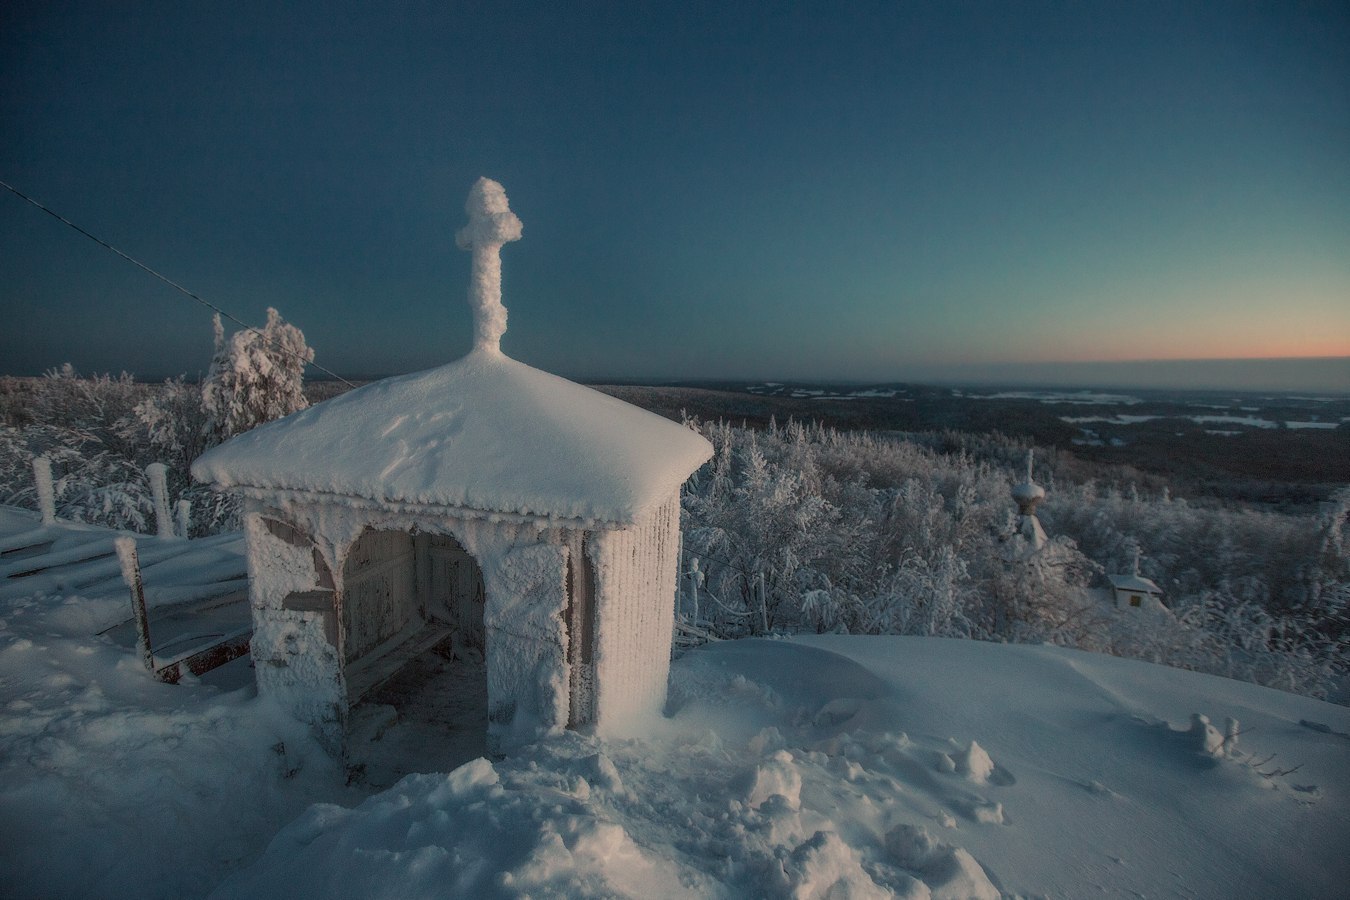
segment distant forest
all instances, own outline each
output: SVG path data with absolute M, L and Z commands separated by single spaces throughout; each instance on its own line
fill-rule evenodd
M 1350 394 L 1319 397 L 1223 392 L 1134 391 L 1125 406 L 1098 392 L 1022 391 L 902 384 L 857 386 L 792 384 L 758 385 L 710 383 L 669 386 L 601 385 L 599 389 L 674 419 L 687 415 L 762 428 L 771 420 L 817 422 L 844 430 L 915 433 L 999 433 L 1058 451 L 1060 457 L 1098 465 L 1103 478 L 1137 480 L 1194 500 L 1230 500 L 1308 511 L 1350 482 Z M 1274 427 L 1254 427 L 1195 421 L 1196 415 L 1257 420 Z M 1337 428 L 1288 427 L 1311 419 Z M 1056 403 L 1037 398 L 1038 393 L 1071 398 Z M 1066 419 L 1102 419 L 1085 426 Z M 1126 414 L 1128 424 L 1109 421 Z
M 687 388 L 605 387 L 606 391 L 699 428 L 716 446 L 716 457 L 689 481 L 683 497 L 684 560 L 680 577 L 679 622 L 684 642 L 790 631 L 920 634 L 1002 641 L 1044 641 L 1202 670 L 1346 703 L 1350 643 L 1350 488 L 1332 478 L 1346 463 L 1346 427 L 1207 436 L 1237 454 L 1268 446 L 1262 477 L 1231 476 L 1183 439 L 1172 456 L 1118 461 L 1148 442 L 1082 447 L 1071 442 L 1084 432 L 1036 401 L 900 397 L 835 401 Z M 36 508 L 32 459 L 43 454 L 53 468 L 58 516 L 148 533 L 155 527 L 146 465 L 166 462 L 171 496 L 190 503 L 193 536 L 237 528 L 235 501 L 189 482 L 187 466 L 206 446 L 282 411 L 262 403 L 248 419 L 245 389 L 276 397 L 278 387 L 257 381 L 204 387 L 175 380 L 150 386 L 126 376 L 83 377 L 66 368 L 39 379 L 0 378 L 0 503 Z M 1113 607 L 1104 576 L 1131 573 L 1137 557 L 1140 573 L 1162 587 L 1166 608 L 1151 612 Z M 1027 454 L 1034 449 L 1033 477 L 1048 493 L 1037 514 L 1049 540 L 1040 548 L 1027 542 L 1010 491 L 1026 474 Z M 905 430 L 899 407 L 909 416 L 938 416 L 946 428 Z M 306 384 L 310 401 L 338 393 L 335 382 Z

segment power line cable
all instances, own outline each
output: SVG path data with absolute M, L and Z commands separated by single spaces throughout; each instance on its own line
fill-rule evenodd
M 177 290 L 238 325 L 267 342 L 266 336 L 259 330 L 245 323 L 233 315 L 172 280 L 154 269 L 98 237 L 4 181 L 0 180 L 0 187 L 2 187 L 86 237 Z M 273 348 L 321 371 L 351 388 L 355 385 L 323 366 L 274 343 Z

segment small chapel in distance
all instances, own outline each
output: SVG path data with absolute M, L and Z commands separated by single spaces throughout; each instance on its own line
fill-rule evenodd
M 710 443 L 689 428 L 505 356 L 499 346 L 507 321 L 501 298 L 500 248 L 523 230 L 500 184 L 482 177 L 471 188 L 458 244 L 472 253 L 470 296 L 476 335 L 471 353 L 440 368 L 378 381 L 237 436 L 202 455 L 191 467 L 194 478 L 243 497 L 254 632 L 252 650 L 259 694 L 273 699 L 312 728 L 328 749 L 341 754 L 353 708 L 420 653 L 445 641 L 482 653 L 486 683 L 488 747 L 499 752 L 572 726 L 605 733 L 636 717 L 659 712 L 664 702 L 670 657 L 678 560 L 680 486 L 713 453 Z

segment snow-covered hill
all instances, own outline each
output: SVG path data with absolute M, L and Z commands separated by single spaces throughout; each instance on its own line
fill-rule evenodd
M 717 643 L 676 661 L 669 718 L 634 725 L 633 738 L 602 743 L 576 734 L 501 761 L 445 759 L 444 772 L 411 775 L 381 793 L 343 785 L 342 774 L 297 729 L 244 689 L 231 692 L 200 682 L 174 687 L 153 682 L 125 648 L 93 638 L 78 600 L 30 598 L 7 606 L 0 629 L 0 865 L 12 896 L 262 897 L 611 896 L 981 897 L 988 896 L 1343 897 L 1350 883 L 1343 855 L 1350 829 L 1350 709 L 1215 677 L 1063 649 L 921 638 L 833 636 Z M 1221 743 L 1228 717 L 1240 722 L 1238 740 Z
M 678 666 L 674 715 L 630 741 L 602 745 L 575 737 L 504 762 L 476 761 L 448 775 L 415 775 L 354 809 L 318 805 L 280 833 L 260 862 L 228 881 L 214 896 L 377 897 L 556 895 L 872 897 L 1115 896 L 1272 897 L 1345 896 L 1350 710 L 1236 682 L 1063 649 L 914 638 L 823 637 L 806 640 L 728 642 L 687 655 Z M 1237 742 L 1214 749 L 1228 716 L 1241 722 Z M 1208 730 L 1193 713 L 1220 724 Z

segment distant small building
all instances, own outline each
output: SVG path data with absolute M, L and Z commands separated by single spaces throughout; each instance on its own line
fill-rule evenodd
M 1025 480 L 1012 488 L 1011 494 L 1018 508 L 1018 514 L 1012 552 L 1014 557 L 1026 559 L 1038 554 L 1046 547 L 1048 540 L 1036 514 L 1036 508 L 1045 499 L 1046 493 L 1043 487 L 1036 483 L 1033 477 L 1034 451 L 1028 450 Z
M 1140 555 L 1137 550 L 1134 557 L 1133 573 L 1126 575 L 1108 574 L 1107 577 L 1112 586 L 1115 604 L 1118 609 L 1135 608 L 1155 609 L 1165 607 L 1162 602 L 1163 592 L 1153 581 L 1139 575 Z
M 328 748 L 343 750 L 352 707 L 424 650 L 446 641 L 485 661 L 488 745 L 499 751 L 569 727 L 591 726 L 601 733 L 639 714 L 659 712 L 665 699 L 672 636 L 679 540 L 679 491 L 684 480 L 713 454 L 710 443 L 694 431 L 627 403 L 508 358 L 499 349 L 507 312 L 500 299 L 500 247 L 522 233 L 500 184 L 481 178 L 469 195 L 470 225 L 459 234 L 460 246 L 473 251 L 470 301 L 476 315 L 474 351 L 441 368 L 376 382 L 235 437 L 193 462 L 194 478 L 243 495 L 254 632 L 252 647 L 258 690 L 313 727 Z

